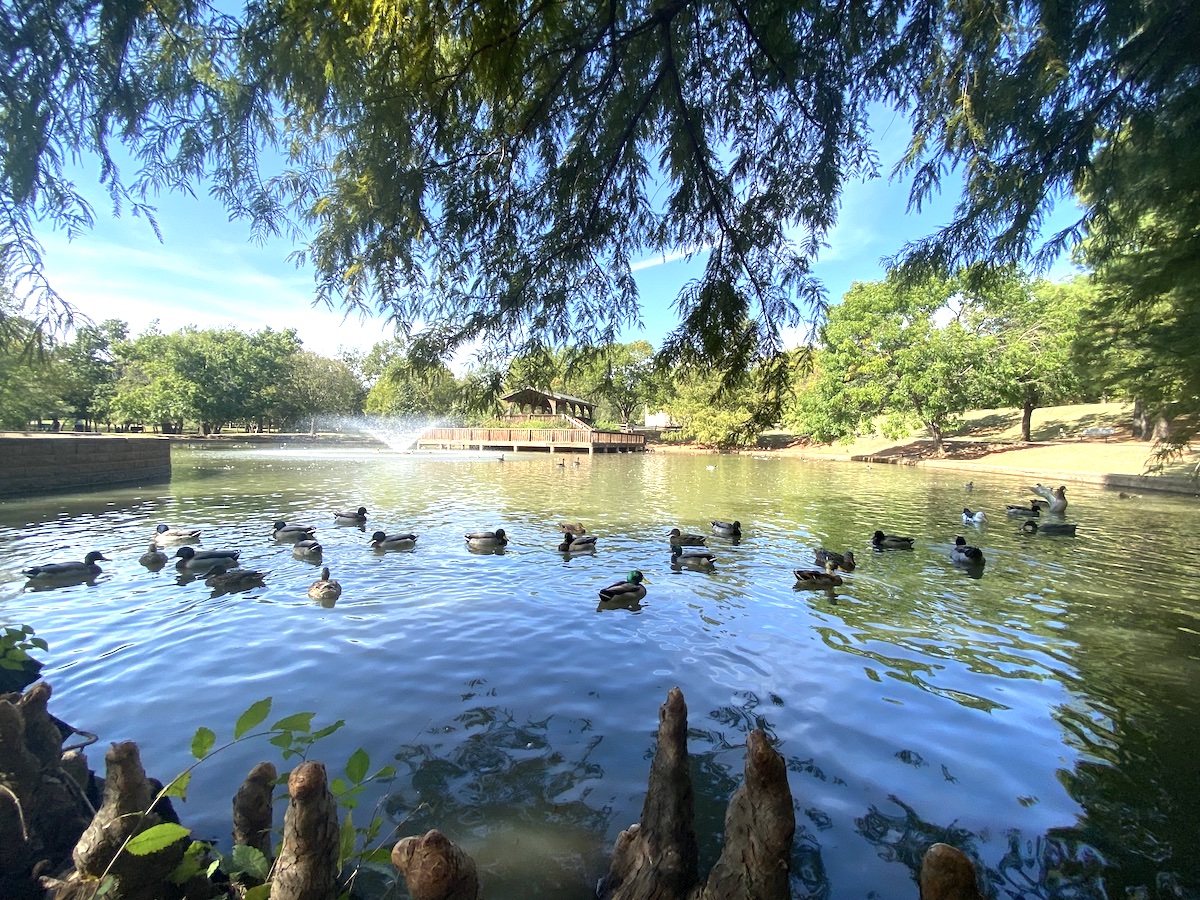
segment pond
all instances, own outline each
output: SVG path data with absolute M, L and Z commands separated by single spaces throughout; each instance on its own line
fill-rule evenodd
M 787 761 L 798 822 L 791 876 L 794 896 L 914 898 L 914 870 L 928 843 L 944 839 L 973 855 L 994 896 L 1111 898 L 1142 887 L 1153 897 L 1200 892 L 1200 752 L 1200 611 L 1196 592 L 1200 513 L 1192 500 L 1148 493 L 1130 500 L 1101 487 L 1070 486 L 1067 520 L 1080 525 L 1076 538 L 1024 534 L 1003 506 L 1032 497 L 1017 478 L 951 472 L 774 458 L 640 454 L 566 458 L 537 455 L 425 456 L 352 448 L 179 448 L 170 485 L 5 502 L 0 507 L 0 620 L 29 623 L 50 645 L 46 669 L 55 715 L 102 738 L 89 760 L 101 768 L 101 748 L 116 740 L 137 740 L 148 772 L 165 780 L 189 766 L 191 736 L 202 725 L 228 740 L 238 715 L 260 697 L 273 697 L 272 717 L 314 711 L 316 728 L 343 718 L 346 725 L 311 749 L 337 776 L 356 747 L 398 770 L 354 815 L 360 825 L 377 809 L 401 837 L 438 826 L 476 855 L 490 899 L 589 897 L 619 831 L 639 819 L 660 705 L 674 685 L 687 699 L 703 867 L 716 859 L 726 801 L 741 780 L 746 732 L 762 727 Z M 180 584 L 173 564 L 154 573 L 137 562 L 159 522 L 202 529 L 204 548 L 240 547 L 243 564 L 266 572 L 266 586 L 217 596 L 200 579 Z M 198 768 L 180 815 L 198 836 L 228 844 L 230 798 L 251 766 L 278 753 L 262 741 L 237 744 Z M 318 570 L 269 536 L 275 520 L 313 524 L 344 595 L 328 609 L 305 596 Z M 666 535 L 671 526 L 706 532 L 711 519 L 741 520 L 741 541 L 709 536 L 715 571 L 672 571 Z M 92 548 L 111 558 L 94 584 L 27 591 L 21 567 L 81 557 Z M 859 567 L 833 592 L 796 589 L 793 568 L 810 565 L 815 546 L 856 550 Z M 651 582 L 640 609 L 598 609 L 598 590 L 639 568 Z M 578 521 L 599 537 L 596 552 L 564 559 L 557 524 Z M 949 548 L 960 533 L 987 555 L 982 576 L 950 564 Z M 463 533 L 501 526 L 512 540 L 502 554 L 471 553 Z M 420 533 L 415 550 L 376 553 L 367 544 L 374 529 Z M 917 538 L 913 551 L 871 552 L 870 536 L 876 528 Z M 371 511 L 367 530 L 333 525 L 331 510 L 362 505 Z M 991 514 L 982 527 L 961 524 L 963 505 Z

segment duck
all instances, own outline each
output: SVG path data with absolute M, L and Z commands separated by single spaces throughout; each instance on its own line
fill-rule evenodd
M 139 557 L 139 563 L 148 569 L 155 570 L 161 569 L 168 561 L 168 556 L 159 546 L 156 542 L 152 541 L 149 545 L 148 550 Z
M 832 564 L 827 564 L 825 570 L 797 569 L 793 571 L 798 587 L 826 589 L 842 585 L 844 580 L 834 571 Z
M 711 570 L 717 557 L 714 553 L 705 549 L 685 548 L 678 544 L 673 544 L 671 552 L 671 565 L 676 568 L 683 567 L 698 569 Z
M 236 567 L 241 550 L 209 550 L 197 551 L 188 545 L 178 549 L 175 555 L 177 559 L 176 568 L 180 570 L 210 570 L 218 566 L 229 568 Z
M 159 546 L 165 545 L 196 542 L 200 540 L 201 533 L 199 529 L 190 529 L 174 528 L 165 524 L 160 524 L 156 527 L 154 539 Z
M 915 539 L 910 537 L 905 537 L 893 535 L 888 535 L 878 529 L 874 534 L 872 539 L 872 543 L 876 550 L 893 549 L 903 549 L 912 550 L 915 543 Z
M 597 539 L 595 535 L 576 535 L 567 531 L 564 536 L 564 541 L 558 545 L 558 551 L 564 553 L 584 553 L 596 550 L 596 541 Z
M 1022 526 L 1022 531 L 1028 534 L 1040 533 L 1049 536 L 1076 536 L 1077 523 L 1047 522 L 1037 522 L 1029 519 Z
M 814 559 L 816 564 L 823 567 L 831 566 L 836 569 L 841 569 L 847 572 L 853 571 L 856 567 L 856 561 L 852 550 L 848 550 L 843 554 L 828 550 L 824 548 L 818 548 L 814 553 Z
M 310 526 L 296 525 L 288 525 L 285 521 L 275 521 L 272 536 L 275 540 L 284 541 L 294 541 L 312 539 L 315 535 L 315 528 Z
M 1048 502 L 1048 509 L 1051 514 L 1060 515 L 1064 513 L 1068 502 L 1065 493 L 1065 485 L 1052 490 L 1039 483 L 1028 489 Z
M 333 606 L 342 593 L 342 587 L 339 581 L 331 580 L 329 566 L 321 568 L 320 576 L 308 589 L 307 594 L 309 598 L 320 603 L 324 606 Z
M 724 537 L 736 538 L 741 536 L 741 524 L 738 520 L 731 523 L 719 521 L 712 521 L 710 524 L 714 533 Z
M 577 536 L 583 535 L 587 532 L 584 525 L 580 523 L 559 523 L 557 527 L 560 533 L 565 535 L 569 534 Z
M 292 551 L 293 557 L 304 559 L 316 559 L 320 558 L 323 552 L 323 546 L 316 540 L 307 539 L 295 542 Z
M 646 580 L 641 570 L 631 570 L 626 578 L 600 590 L 599 595 L 602 601 L 611 601 L 634 602 L 639 601 L 646 596 Z
M 416 533 L 400 533 L 388 534 L 382 531 L 375 531 L 371 537 L 371 547 L 376 550 L 411 549 L 415 547 L 418 537 Z
M 365 524 L 368 518 L 366 507 L 361 506 L 354 510 L 341 510 L 333 512 L 333 517 L 336 523 L 341 524 Z
M 478 531 L 469 533 L 464 536 L 469 547 L 473 549 L 493 549 L 502 548 L 507 545 L 508 541 L 504 528 L 499 528 L 493 531 Z
M 960 565 L 977 566 L 983 565 L 985 560 L 982 551 L 977 547 L 968 545 L 962 536 L 956 536 L 955 544 L 950 553 L 952 562 Z
M 1031 501 L 1029 506 L 1023 506 L 1010 504 L 1006 506 L 1006 515 L 1010 517 L 1021 517 L 1040 516 L 1041 511 L 1036 501 Z
M 707 536 L 699 534 L 683 532 L 677 527 L 671 529 L 668 535 L 670 542 L 673 546 L 677 544 L 681 546 L 703 546 L 706 544 Z
M 59 581 L 90 580 L 102 573 L 96 561 L 110 561 L 100 551 L 91 551 L 80 561 L 44 564 L 23 569 L 22 574 L 30 581 L 43 583 Z
M 973 481 L 969 481 L 964 484 L 964 490 L 969 491 L 973 491 L 974 487 Z
M 981 524 L 987 521 L 987 516 L 985 512 L 981 511 L 972 511 L 970 508 L 964 507 L 962 513 L 962 520 L 963 524 Z
M 219 566 L 206 577 L 205 584 L 215 590 L 225 593 L 234 592 L 265 586 L 265 576 L 261 571 L 237 568 L 229 569 Z

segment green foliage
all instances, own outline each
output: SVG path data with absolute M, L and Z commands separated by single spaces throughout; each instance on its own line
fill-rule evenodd
M 48 651 L 47 643 L 42 639 L 34 636 L 34 630 L 30 625 L 5 625 L 0 636 L 0 693 L 20 692 L 37 680 L 43 664 L 29 655 L 30 650 Z

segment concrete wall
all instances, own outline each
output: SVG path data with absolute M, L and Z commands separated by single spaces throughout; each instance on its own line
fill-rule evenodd
M 0 496 L 7 496 L 77 490 L 114 484 L 151 482 L 169 480 L 171 474 L 170 443 L 168 438 L 64 434 L 58 435 L 10 434 L 0 436 Z

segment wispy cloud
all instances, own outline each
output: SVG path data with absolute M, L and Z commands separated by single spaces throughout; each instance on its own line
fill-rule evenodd
M 707 252 L 707 248 L 686 248 L 672 253 L 637 261 L 630 265 L 631 271 L 635 272 L 683 260 L 689 260 L 696 255 Z

